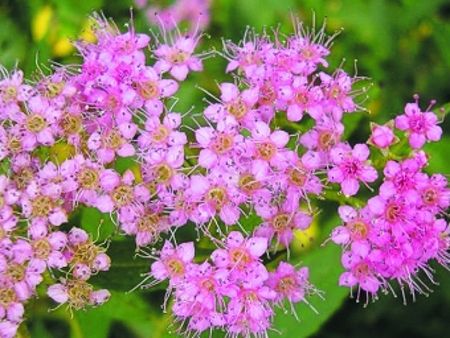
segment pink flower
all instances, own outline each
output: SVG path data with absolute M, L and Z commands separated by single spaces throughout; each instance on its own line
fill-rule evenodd
M 151 266 L 151 274 L 156 280 L 161 281 L 169 278 L 171 285 L 175 285 L 183 279 L 195 255 L 195 250 L 193 242 L 183 243 L 175 247 L 168 241 L 166 241 L 161 251 L 159 260 L 155 261 Z
M 23 72 L 20 70 L 14 70 L 10 76 L 0 80 L 0 121 L 8 118 L 12 115 L 18 113 L 20 109 L 19 103 L 27 101 L 31 96 L 33 92 L 33 88 L 30 86 L 23 83 Z
M 223 222 L 228 225 L 233 225 L 239 220 L 240 214 L 239 206 L 246 198 L 238 190 L 233 176 L 226 173 L 220 170 L 216 170 L 211 174 L 207 176 L 195 175 L 191 176 L 191 184 L 188 190 L 194 200 L 199 202 L 195 212 L 199 224 L 207 222 L 212 218 L 218 215 Z
M 368 252 L 358 254 L 351 251 L 348 251 L 343 254 L 342 261 L 343 265 L 348 271 L 342 273 L 339 279 L 339 284 L 342 286 L 353 287 L 357 286 L 368 293 L 373 295 L 376 294 L 379 289 L 382 285 L 382 281 L 378 278 L 374 269 L 373 265 L 368 258 Z
M 61 197 L 62 189 L 60 184 L 42 185 L 38 184 L 35 180 L 29 183 L 29 184 L 21 198 L 22 214 L 32 222 L 48 222 L 52 225 L 57 226 L 67 222 L 67 211 L 62 206 L 62 201 Z
M 298 229 L 304 230 L 308 228 L 312 220 L 312 217 L 298 210 L 298 204 L 293 207 L 286 205 L 278 210 L 272 215 L 268 219 L 264 219 L 263 223 L 259 226 L 255 232 L 255 235 L 267 238 L 269 242 L 273 239 L 275 239 L 277 245 L 281 244 L 287 248 L 293 240 L 294 231 Z
M 350 243 L 357 241 L 363 241 L 367 240 L 372 231 L 371 230 L 372 216 L 367 208 L 362 209 L 358 211 L 353 208 L 349 206 L 344 205 L 339 207 L 338 211 L 340 217 L 344 224 L 337 227 L 333 230 L 331 237 L 334 243 L 341 245 L 347 245 Z
M 283 169 L 286 165 L 286 146 L 289 141 L 289 135 L 286 131 L 278 130 L 272 132 L 269 126 L 263 122 L 257 122 L 252 130 L 252 143 L 247 144 L 255 159 L 255 165 L 260 166 L 263 171 L 270 172 L 270 168 Z
M 142 103 L 138 103 L 138 107 L 144 106 L 147 112 L 151 116 L 160 116 L 164 109 L 163 100 L 168 97 L 172 96 L 178 89 L 178 85 L 176 81 L 168 79 L 161 79 L 161 77 L 155 69 L 151 67 L 145 67 L 133 80 L 133 87 L 139 99 Z
M 407 132 L 409 136 L 409 143 L 412 148 L 420 150 L 427 140 L 432 141 L 436 141 L 440 140 L 442 133 L 442 129 L 437 125 L 438 121 L 436 115 L 432 112 L 427 111 L 422 113 L 418 105 L 418 100 L 414 103 L 408 103 L 405 107 L 404 114 L 396 117 L 395 122 L 396 128 Z
M 281 261 L 275 271 L 270 273 L 267 285 L 276 292 L 276 296 L 275 301 L 281 303 L 284 299 L 288 300 L 291 304 L 303 301 L 305 301 L 306 297 L 313 289 L 312 285 L 309 282 L 309 270 L 307 267 L 303 267 L 297 270 L 291 264 Z
M 356 144 L 353 149 L 347 144 L 342 143 L 333 148 L 330 154 L 331 160 L 335 165 L 328 173 L 328 179 L 332 182 L 341 184 L 341 189 L 344 195 L 349 196 L 355 195 L 359 189 L 359 181 L 366 183 L 374 182 L 377 179 L 378 175 L 375 169 L 371 166 L 367 164 L 367 160 L 370 154 L 368 147 L 364 144 Z
M 137 185 L 134 183 L 135 177 L 131 170 L 126 170 L 122 176 L 113 170 L 109 169 L 103 171 L 100 180 L 100 184 L 105 193 L 98 197 L 95 205 L 100 211 L 105 212 L 119 211 L 119 214 L 125 208 L 140 202 L 145 202 L 150 198 L 150 194 L 147 188 L 142 185 Z
M 384 125 L 378 125 L 371 122 L 371 135 L 368 142 L 370 144 L 381 149 L 385 149 L 390 147 L 392 145 L 398 140 L 395 135 L 393 131 L 393 121 L 392 121 Z
M 129 207 L 131 208 L 126 211 L 130 214 L 121 222 L 120 226 L 127 234 L 136 236 L 136 246 L 145 246 L 155 242 L 160 238 L 160 234 L 169 230 L 170 226 L 168 216 L 163 214 L 164 209 L 162 203 L 154 203 L 144 206 Z
M 154 50 L 154 54 L 158 59 L 155 65 L 155 68 L 159 73 L 168 72 L 178 81 L 184 81 L 190 71 L 194 71 L 198 72 L 203 70 L 203 65 L 201 59 L 193 54 L 201 36 L 195 34 L 192 36 L 177 36 L 174 42 L 169 44 L 167 43 L 161 44 Z
M 136 132 L 137 128 L 133 123 L 124 123 L 115 128 L 92 133 L 89 138 L 88 143 L 88 148 L 95 153 L 101 163 L 111 163 L 116 157 L 116 155 L 123 157 L 133 156 L 135 153 L 135 149 L 131 142 Z
M 243 149 L 243 136 L 239 134 L 239 130 L 236 121 L 228 116 L 218 123 L 217 128 L 215 129 L 211 127 L 203 127 L 196 130 L 195 135 L 201 149 L 199 156 L 199 164 L 206 169 L 212 169 L 216 166 L 224 166 L 229 161 L 234 159 Z
M 260 287 L 248 288 L 244 288 L 240 289 L 236 297 L 231 299 L 227 307 L 226 317 L 227 327 L 227 331 L 233 335 L 246 337 L 259 335 L 263 336 L 267 335 L 267 330 L 271 327 L 272 318 L 274 313 L 271 306 L 271 301 L 275 299 L 276 293 L 267 286 L 258 286 Z
M 217 123 L 225 118 L 225 116 L 230 116 L 236 120 L 241 125 L 245 127 L 252 127 L 256 121 L 260 120 L 258 111 L 255 109 L 255 105 L 258 100 L 258 88 L 252 88 L 246 89 L 241 92 L 237 86 L 231 83 L 222 83 L 220 86 L 221 95 L 220 97 L 221 103 L 212 104 L 205 109 L 204 116 L 211 121 Z
M 104 289 L 100 290 L 94 290 L 93 286 L 87 283 L 86 281 L 78 279 L 72 279 L 70 280 L 62 280 L 61 283 L 57 283 L 50 286 L 47 291 L 47 295 L 59 304 L 68 304 L 68 307 L 74 310 L 80 310 L 90 306 L 97 306 L 102 304 L 108 300 L 110 296 L 110 292 Z
M 232 231 L 229 234 L 225 242 L 225 249 L 216 249 L 211 255 L 211 259 L 218 268 L 226 268 L 230 269 L 231 274 L 240 279 L 245 271 L 251 271 L 256 266 L 258 271 L 261 264 L 259 257 L 263 255 L 267 249 L 268 245 L 267 239 L 262 237 L 251 237 L 246 239 L 240 232 Z M 263 273 L 259 275 L 257 279 L 247 281 L 248 283 L 257 284 L 267 279 L 267 271 L 262 271 Z M 264 266 L 261 267 L 265 270 Z
M 325 110 L 329 110 L 336 121 L 340 121 L 344 112 L 354 112 L 357 107 L 353 100 L 351 91 L 354 80 L 341 69 L 333 77 L 322 72 L 319 75 L 323 86 L 323 90 L 327 101 L 324 102 Z

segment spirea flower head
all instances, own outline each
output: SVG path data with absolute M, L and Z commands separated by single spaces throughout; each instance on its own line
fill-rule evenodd
M 24 306 L 46 286 L 49 298 L 73 311 L 101 305 L 110 298 L 109 283 L 93 277 L 109 270 L 116 258 L 109 249 L 120 241 L 136 246 L 136 256 L 152 259 L 141 286 L 146 289 L 160 283 L 168 286 L 162 309 L 168 310 L 169 301 L 179 335 L 196 337 L 207 331 L 222 330 L 229 337 L 267 337 L 278 309 L 289 310 L 297 317 L 296 303 L 303 302 L 315 310 L 308 297 L 321 294 L 308 279 L 315 274 L 316 266 L 298 266 L 297 239 L 314 224 L 324 204 L 339 201 L 338 213 L 342 221 L 331 233 L 331 240 L 343 248 L 341 261 L 345 271 L 335 284 L 357 289 L 357 297 L 374 298 L 396 281 L 413 296 L 428 290 L 418 273 L 422 271 L 432 280 L 431 260 L 449 267 L 450 230 L 445 216 L 450 203 L 447 177 L 428 171 L 429 156 L 421 149 L 426 141 L 439 141 L 443 132 L 431 107 L 422 112 L 417 101 L 406 105 L 404 114 L 383 125 L 373 125 L 368 144 L 380 151 L 345 138 L 345 115 L 360 110 L 365 89 L 355 89 L 355 83 L 363 80 L 339 68 L 332 70 L 327 60 L 334 36 L 326 36 L 325 27 L 309 30 L 296 21 L 293 35 L 247 30 L 241 43 L 224 40 L 222 52 L 199 52 L 203 35 L 197 28 L 206 24 L 210 1 L 182 0 L 155 15 L 160 30 L 149 35 L 137 33 L 131 23 L 123 31 L 99 14 L 92 16 L 94 40 L 74 42 L 82 61 L 77 65 L 56 65 L 45 75 L 41 70 L 34 82 L 26 81 L 18 68 L 9 73 L 1 68 L 0 91 L 0 337 L 13 337 L 25 317 Z M 179 91 L 194 72 L 203 72 L 205 59 L 214 54 L 226 59 L 225 73 L 231 75 L 204 91 L 206 105 L 183 112 L 175 105 Z M 183 33 L 177 23 L 188 19 L 195 28 Z M 93 212 L 101 215 L 98 231 L 92 230 Z M 413 149 L 399 149 L 405 135 Z M 108 222 L 112 233 L 105 238 L 101 227 Z M 361 183 L 374 193 L 369 198 Z

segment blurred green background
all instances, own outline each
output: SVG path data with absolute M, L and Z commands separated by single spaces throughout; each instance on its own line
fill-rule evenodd
M 314 13 L 319 23 L 327 16 L 327 30 L 330 34 L 341 28 L 345 29 L 336 40 L 332 49 L 331 66 L 336 67 L 345 58 L 344 68 L 351 73 L 354 68 L 353 60 L 357 59 L 358 73 L 371 78 L 373 83 L 366 104 L 371 114 L 359 113 L 345 119 L 353 141 L 363 141 L 368 137 L 368 120 L 384 122 L 401 112 L 405 102 L 412 99 L 413 93 L 420 93 L 424 109 L 432 98 L 438 101 L 438 107 L 450 101 L 450 2 L 443 0 L 243 0 L 213 0 L 210 26 L 207 31 L 212 38 L 204 42 L 203 48 L 219 47 L 221 36 L 238 42 L 248 24 L 258 29 L 281 23 L 284 31 L 290 31 L 291 12 L 310 24 Z M 441 283 L 429 297 L 422 296 L 414 303 L 404 307 L 401 300 L 388 296 L 365 308 L 348 297 L 348 291 L 336 286 L 338 276 L 341 271 L 339 261 L 340 248 L 329 245 L 324 248 L 317 248 L 338 220 L 330 214 L 324 213 L 319 217 L 317 232 L 307 235 L 315 239 L 301 255 L 301 261 L 310 266 L 313 283 L 326 292 L 326 301 L 313 300 L 320 313 L 316 315 L 306 307 L 299 307 L 300 323 L 287 315 L 279 314 L 276 319 L 282 337 L 389 337 L 450 337 L 450 273 L 437 269 L 437 279 Z M 135 249 L 127 240 L 112 247 L 113 269 L 98 284 L 113 286 L 113 296 L 109 303 L 100 308 L 72 315 L 63 309 L 47 312 L 48 301 L 43 297 L 29 305 L 27 325 L 21 329 L 20 335 L 24 337 L 49 338 L 69 337 L 74 338 L 157 338 L 173 336 L 169 332 L 170 317 L 159 308 L 164 290 L 127 294 L 122 293 L 128 289 L 117 280 L 129 277 L 133 284 L 139 280 L 138 274 L 148 270 L 148 262 L 137 259 L 131 260 Z M 120 27 L 129 20 L 132 1 L 118 0 L 56 0 L 52 1 L 30 0 L 0 0 L 0 63 L 10 69 L 17 64 L 31 77 L 37 63 L 47 65 L 49 59 L 65 64 L 77 62 L 69 41 L 80 36 L 88 25 L 88 14 L 95 10 L 101 10 L 116 21 Z M 214 92 L 217 88 L 214 80 L 231 79 L 223 73 L 225 62 L 217 58 L 206 61 L 206 72 L 192 75 L 179 94 L 182 100 L 176 108 L 183 112 L 193 104 L 201 108 L 203 94 L 193 86 L 197 84 Z M 450 146 L 448 134 L 449 121 L 444 121 L 445 136 L 443 142 L 427 147 L 432 156 L 430 169 L 449 174 L 448 163 L 445 156 Z M 143 14 L 134 10 L 137 31 L 147 32 L 149 27 Z M 81 224 L 87 227 L 92 220 L 81 215 Z M 158 4 L 167 4 L 171 1 L 153 1 Z M 276 338 L 279 333 L 270 333 Z

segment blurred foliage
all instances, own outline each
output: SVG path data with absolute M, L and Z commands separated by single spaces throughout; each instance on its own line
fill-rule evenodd
M 450 4 L 448 0 L 328 0 L 213 0 L 212 20 L 208 33 L 211 37 L 204 42 L 204 48 L 221 48 L 221 37 L 238 41 L 249 24 L 258 30 L 280 24 L 281 31 L 291 31 L 291 15 L 299 16 L 308 26 L 315 20 L 318 27 L 327 17 L 327 32 L 331 34 L 344 28 L 332 47 L 331 68 L 342 64 L 347 71 L 368 77 L 372 83 L 368 98 L 364 103 L 371 114 L 360 113 L 345 117 L 346 135 L 354 141 L 365 141 L 369 130 L 368 119 L 383 123 L 400 112 L 405 102 L 412 99 L 413 93 L 420 93 L 425 107 L 432 98 L 443 104 L 450 101 Z M 297 243 L 293 248 L 294 261 L 310 266 L 312 283 L 325 292 L 326 301 L 316 297 L 311 301 L 318 314 L 304 304 L 298 307 L 300 322 L 280 311 L 276 318 L 277 326 L 283 337 L 301 338 L 315 333 L 314 337 L 448 337 L 448 314 L 450 310 L 450 276 L 439 270 L 437 279 L 442 281 L 442 287 L 436 286 L 437 292 L 428 298 L 420 297 L 417 303 L 404 307 L 398 299 L 386 297 L 364 309 L 348 297 L 347 290 L 337 287 L 337 279 L 341 271 L 339 259 L 341 249 L 332 245 L 318 248 L 338 221 L 333 211 L 337 205 L 332 205 L 321 214 L 310 232 L 297 234 Z M 28 325 L 21 328 L 21 337 L 46 338 L 156 338 L 171 337 L 170 316 L 161 310 L 160 305 L 163 301 L 165 284 L 148 292 L 123 293 L 138 284 L 149 269 L 148 262 L 136 256 L 134 242 L 116 235 L 112 220 L 92 209 L 85 209 L 75 214 L 70 221 L 98 235 L 98 240 L 113 240 L 108 253 L 114 257 L 111 271 L 97 278 L 96 282 L 113 290 L 111 299 L 105 306 L 71 315 L 63 308 L 48 312 L 49 301 L 43 296 L 30 305 Z M 45 69 L 51 59 L 64 65 L 79 61 L 69 41 L 81 37 L 88 39 L 89 13 L 100 10 L 117 22 L 119 27 L 129 21 L 132 1 L 81 0 L 1 0 L 0 5 L 0 63 L 10 69 L 17 65 L 30 77 L 38 64 Z M 195 105 L 195 111 L 201 110 L 203 94 L 195 84 L 217 94 L 216 82 L 229 78 L 223 71 L 226 63 L 219 58 L 206 61 L 206 72 L 192 75 L 179 92 L 180 101 L 176 109 L 183 112 Z M 443 142 L 426 146 L 431 153 L 431 170 L 449 174 L 448 163 L 444 155 L 450 146 L 450 138 L 445 136 Z M 134 19 L 138 31 L 148 32 L 148 25 L 143 14 L 134 10 Z M 184 240 L 194 239 L 192 227 L 187 227 L 176 235 Z M 118 164 L 117 170 L 122 171 L 133 163 L 125 159 Z M 445 121 L 444 129 L 448 130 L 449 122 Z M 136 174 L 140 169 L 132 167 Z

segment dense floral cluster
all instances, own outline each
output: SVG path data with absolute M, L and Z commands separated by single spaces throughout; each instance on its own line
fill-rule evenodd
M 192 242 L 182 244 L 175 248 L 169 241 L 165 243 L 160 254 L 160 259 L 153 263 L 151 269 L 152 275 L 157 282 L 169 278 L 169 289 L 173 291 L 175 300 L 172 309 L 177 320 L 184 323 L 186 327 L 181 327 L 188 332 L 202 332 L 206 330 L 217 329 L 226 327 L 227 333 L 233 337 L 241 336 L 246 337 L 267 331 L 271 326 L 271 321 L 274 314 L 273 307 L 274 303 L 283 307 L 284 300 L 292 304 L 302 301 L 306 301 L 305 296 L 317 292 L 308 282 L 309 270 L 304 267 L 298 270 L 292 265 L 282 262 L 274 272 L 269 273 L 260 258 L 266 251 L 268 247 L 268 239 L 261 237 L 251 237 L 245 238 L 240 232 L 231 231 L 225 241 L 224 248 L 216 249 L 211 255 L 212 264 L 207 261 L 200 264 L 193 263 L 194 253 L 194 246 Z
M 182 333 L 195 336 L 207 330 L 222 329 L 231 337 L 265 337 L 272 324 L 274 308 L 308 301 L 306 296 L 319 293 L 310 283 L 308 267 L 298 268 L 280 259 L 272 272 L 263 264 L 262 257 L 272 258 L 275 253 L 289 259 L 289 247 L 296 232 L 308 229 L 313 219 L 317 199 L 323 199 L 325 189 L 341 191 L 347 197 L 356 195 L 361 186 L 376 182 L 378 174 L 371 162 L 367 144 L 351 145 L 343 139 L 343 115 L 359 110 L 358 97 L 364 91 L 352 89 L 358 78 L 349 76 L 343 69 L 325 72 L 332 38 L 325 35 L 324 30 L 310 31 L 297 24 L 295 34 L 285 38 L 247 33 L 241 44 L 225 42 L 223 55 L 228 61 L 227 72 L 234 72 L 235 82 L 219 83 L 219 97 L 210 94 L 204 112 L 183 122 L 183 114 L 173 111 L 171 101 L 190 72 L 203 71 L 203 55 L 195 52 L 201 36 L 197 31 L 185 35 L 162 20 L 161 38 L 136 33 L 132 26 L 123 34 L 107 20 L 96 16 L 93 28 L 95 42 L 79 41 L 75 44 L 83 60 L 79 66 L 57 66 L 51 74 L 41 74 L 35 83 L 24 82 L 21 70 L 6 73 L 0 81 L 0 160 L 4 167 L 0 182 L 0 337 L 13 337 L 24 315 L 23 304 L 36 294 L 36 286 L 42 282 L 49 286 L 47 293 L 54 301 L 76 310 L 101 304 L 109 298 L 108 290 L 97 290 L 88 281 L 91 276 L 110 267 L 106 243 L 99 244 L 85 231 L 72 225 L 70 216 L 79 208 L 90 207 L 109 214 L 120 232 L 134 237 L 138 248 L 152 246 L 151 285 L 168 279 L 168 294 L 174 297 L 172 310 Z M 446 179 L 441 175 L 426 176 L 422 171 L 428 161 L 421 148 L 426 141 L 438 141 L 442 132 L 433 113 L 420 111 L 417 102 L 406 106 L 405 114 L 395 120 L 396 127 L 407 132 L 413 151 L 411 158 L 400 161 L 387 161 L 379 194 L 360 211 L 344 205 L 338 211 L 346 224 L 333 231 L 332 240 L 345 246 L 343 262 L 347 270 L 340 284 L 359 287 L 371 294 L 389 286 L 389 280 L 396 280 L 416 291 L 425 291 L 421 281 L 415 277 L 419 269 L 429 274 L 427 265 L 431 258 L 448 265 L 448 225 L 440 215 L 448 208 L 449 196 Z M 176 229 L 187 225 L 195 227 L 199 237 L 210 245 L 209 259 L 194 263 L 195 249 L 192 242 L 176 244 Z M 397 138 L 390 123 L 384 126 L 374 126 L 369 143 L 387 153 Z M 124 171 L 117 169 L 117 160 L 125 157 L 134 159 L 134 165 Z M 260 224 L 250 226 L 245 222 L 250 214 L 261 220 Z M 165 243 L 160 251 L 155 248 L 162 239 Z M 305 128 L 299 133 L 300 121 L 305 121 Z
M 443 131 L 436 125 L 437 119 L 435 114 L 430 112 L 421 112 L 417 102 L 406 104 L 405 114 L 397 117 L 395 121 L 397 128 L 408 132 L 410 145 L 417 150 L 408 158 L 400 161 L 388 160 L 383 169 L 384 179 L 379 189 L 378 195 L 369 199 L 366 206 L 358 210 L 350 206 L 340 206 L 339 214 L 344 224 L 335 228 L 331 238 L 335 243 L 343 245 L 345 249 L 342 259 L 342 263 L 347 271 L 341 275 L 340 284 L 351 287 L 357 286 L 359 298 L 360 288 L 369 295 L 375 296 L 380 289 L 388 289 L 395 293 L 388 283 L 395 280 L 400 284 L 403 298 L 406 303 L 404 286 L 414 299 L 416 293 L 426 293 L 430 290 L 417 274 L 421 269 L 432 282 L 432 270 L 427 263 L 432 259 L 448 267 L 450 260 L 448 252 L 450 244 L 450 230 L 444 216 L 450 204 L 450 193 L 446 177 L 440 174 L 434 174 L 430 176 L 423 171 L 429 161 L 424 151 L 420 150 L 426 139 L 439 140 Z M 385 133 L 374 128 L 372 139 L 373 143 L 383 149 L 393 143 L 392 131 Z

